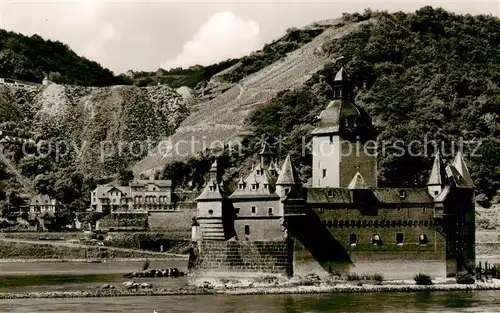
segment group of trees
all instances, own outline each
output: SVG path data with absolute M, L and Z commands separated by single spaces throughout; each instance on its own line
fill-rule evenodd
M 28 36 L 0 29 L 0 69 L 1 77 L 13 78 L 25 81 L 40 83 L 47 74 L 55 83 L 90 86 L 105 86 L 123 84 L 130 84 L 133 83 L 124 76 L 115 76 L 112 71 L 103 67 L 95 62 L 79 56 L 66 45 L 58 41 L 45 40 L 38 35 Z

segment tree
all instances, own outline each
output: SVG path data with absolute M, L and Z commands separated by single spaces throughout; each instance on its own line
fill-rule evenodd
M 124 169 L 120 170 L 118 179 L 121 186 L 128 186 L 130 182 L 134 179 L 134 175 L 132 170 L 127 169 Z

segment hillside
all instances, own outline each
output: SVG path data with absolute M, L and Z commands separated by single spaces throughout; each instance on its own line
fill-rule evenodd
M 245 77 L 225 91 L 209 101 L 201 101 L 192 109 L 192 113 L 184 120 L 174 135 L 169 138 L 173 144 L 187 142 L 196 142 L 192 145 L 179 145 L 177 151 L 173 151 L 166 157 L 162 154 L 153 154 L 135 166 L 134 171 L 138 173 L 161 169 L 165 164 L 181 160 L 187 157 L 195 156 L 203 151 L 203 141 L 209 146 L 212 142 L 220 141 L 226 143 L 238 141 L 242 132 L 248 129 L 245 125 L 246 121 L 256 109 L 264 105 L 281 92 L 288 89 L 299 88 L 328 62 L 329 56 L 322 52 L 322 47 L 325 43 L 347 34 L 360 25 L 351 22 L 351 24 L 339 27 L 329 27 L 311 41 L 288 53 L 282 58 Z
M 26 36 L 14 32 L 10 32 L 0 29 L 0 77 L 17 79 L 30 82 L 41 83 L 43 78 L 47 75 L 53 81 L 58 83 L 65 84 L 91 86 L 106 86 L 120 84 L 131 84 L 131 82 L 123 76 L 115 76 L 113 72 L 103 67 L 95 62 L 79 56 L 66 45 L 58 41 L 45 40 L 38 35 Z
M 457 15 L 444 10 L 425 7 L 412 14 L 367 11 L 363 14 L 344 14 L 341 22 L 330 26 L 310 42 L 256 72 L 241 79 L 238 84 L 209 101 L 201 102 L 170 139 L 176 143 L 194 138 L 208 142 L 216 139 L 227 142 L 245 139 L 247 151 L 235 159 L 231 166 L 239 166 L 244 158 L 257 151 L 258 138 L 263 134 L 272 138 L 282 135 L 286 138 L 281 154 L 291 149 L 296 161 L 305 166 L 305 180 L 308 174 L 309 156 L 301 154 L 301 136 L 310 134 L 315 117 L 327 104 L 330 89 L 325 83 L 342 65 L 350 73 L 357 86 L 357 103 L 369 112 L 379 126 L 383 126 L 380 140 L 390 145 L 380 157 L 380 183 L 384 186 L 421 186 L 426 183 L 433 152 L 432 139 L 443 143 L 444 159 L 450 159 L 460 147 L 460 142 L 473 140 L 471 144 L 462 143 L 465 155 L 479 192 L 492 196 L 500 186 L 499 132 L 500 76 L 500 20 L 491 16 Z M 201 175 L 198 167 L 195 174 L 192 169 L 196 161 L 183 162 L 179 154 L 197 157 L 204 148 L 200 145 L 189 151 L 183 150 L 172 156 L 150 156 L 136 165 L 135 172 L 142 172 L 167 166 L 167 173 L 172 173 L 172 168 L 190 164 L 184 168 L 190 175 Z M 419 140 L 427 149 L 421 147 L 416 155 L 395 155 L 392 145 L 397 140 L 403 140 L 405 150 L 412 140 Z M 337 63 L 333 62 L 338 56 L 344 56 Z M 248 131 L 252 131 L 254 135 L 248 137 Z M 477 147 L 476 155 L 471 155 Z

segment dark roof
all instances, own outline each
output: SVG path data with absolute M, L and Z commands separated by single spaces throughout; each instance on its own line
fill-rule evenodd
M 334 203 L 345 204 L 352 203 L 351 195 L 348 189 L 340 188 L 308 188 L 307 193 L 307 203 Z
M 427 188 L 376 188 L 372 190 L 376 198 L 382 203 L 433 203 L 433 198 L 429 194 Z M 405 197 L 401 197 L 401 192 L 403 191 L 407 192 Z
M 170 180 L 133 180 L 135 181 L 131 182 L 130 186 L 144 186 L 149 184 L 153 184 L 158 186 L 161 187 L 168 187 L 172 185 L 172 181 Z
M 428 193 L 426 188 L 376 188 L 372 189 L 369 189 L 380 203 L 391 203 L 395 204 L 400 203 L 433 203 L 433 198 Z M 317 203 L 318 204 L 322 203 L 325 204 L 329 203 L 338 204 L 348 204 L 353 202 L 349 189 L 345 188 L 309 188 L 307 195 L 307 202 L 313 204 Z M 401 191 L 405 191 L 405 197 L 401 196 Z

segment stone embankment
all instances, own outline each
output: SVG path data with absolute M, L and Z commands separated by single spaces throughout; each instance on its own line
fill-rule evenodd
M 126 277 L 174 277 L 172 278 L 184 276 L 185 274 L 184 272 L 176 268 L 171 268 L 169 269 L 157 269 L 143 270 L 138 272 L 134 272 L 124 275 Z
M 496 283 L 483 283 L 479 284 L 466 285 L 454 284 L 439 284 L 427 286 L 413 285 L 364 285 L 360 286 L 343 284 L 343 285 L 298 286 L 292 287 L 257 287 L 226 289 L 217 289 L 212 287 L 204 288 L 195 287 L 174 289 L 155 289 L 149 286 L 131 289 L 126 289 L 102 288 L 94 290 L 80 291 L 40 292 L 8 293 L 0 293 L 0 299 L 18 299 L 41 298 L 74 298 L 97 297 L 151 296 L 188 295 L 213 295 L 217 294 L 234 295 L 283 294 L 300 294 L 323 293 L 352 293 L 375 292 L 406 292 L 429 291 L 475 291 L 500 290 L 500 284 Z

